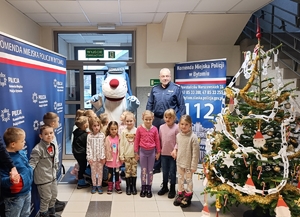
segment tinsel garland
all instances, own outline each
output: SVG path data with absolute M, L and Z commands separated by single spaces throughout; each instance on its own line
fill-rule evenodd
M 278 200 L 280 193 L 277 193 L 264 196 L 260 195 L 243 195 L 241 192 L 226 184 L 223 184 L 215 186 L 213 182 L 210 180 L 208 181 L 208 185 L 211 189 L 210 192 L 213 192 L 226 191 L 231 194 L 234 195 L 237 200 L 241 203 L 245 204 L 245 203 L 249 204 L 255 202 L 262 204 L 267 205 L 271 204 L 274 200 Z M 286 185 L 283 189 L 283 191 L 286 191 L 291 192 L 300 196 L 300 191 L 294 186 L 290 184 L 286 184 Z

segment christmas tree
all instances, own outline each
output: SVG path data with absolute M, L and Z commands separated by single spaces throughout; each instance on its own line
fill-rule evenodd
M 300 216 L 300 186 L 299 182 L 300 174 L 300 147 L 298 147 L 298 134 L 300 126 L 300 120 L 298 111 L 299 107 L 295 99 L 295 88 L 290 87 L 292 82 L 284 84 L 280 69 L 276 67 L 276 74 L 272 77 L 268 72 L 270 68 L 268 63 L 271 57 L 276 62 L 280 45 L 265 52 L 260 44 L 260 30 L 258 26 L 257 33 L 258 42 L 253 52 L 245 52 L 245 59 L 240 69 L 231 82 L 225 89 L 221 113 L 216 116 L 213 131 L 207 133 L 206 149 L 207 153 L 204 164 L 204 173 L 206 177 L 204 181 L 205 189 L 204 194 L 215 195 L 217 212 L 222 209 L 226 211 L 232 205 L 245 204 L 255 210 L 256 216 L 296 217 Z M 240 75 L 244 75 L 248 82 L 241 90 L 232 86 Z

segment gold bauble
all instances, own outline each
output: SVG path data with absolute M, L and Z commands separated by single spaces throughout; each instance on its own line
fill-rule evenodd
M 249 115 L 253 114 L 253 112 L 251 111 L 249 111 L 248 114 Z
M 280 171 L 280 167 L 279 166 L 275 166 L 274 169 L 274 171 L 279 172 Z
M 271 88 L 275 85 L 273 83 L 269 83 L 268 86 L 270 88 Z
M 268 131 L 267 134 L 269 136 L 273 136 L 274 132 L 273 134 L 273 131 Z

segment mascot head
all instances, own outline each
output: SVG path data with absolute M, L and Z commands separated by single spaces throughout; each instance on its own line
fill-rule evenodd
M 130 97 L 132 94 L 128 76 L 126 72 L 125 71 L 125 66 L 128 64 L 125 62 L 111 62 L 109 63 L 105 63 L 108 68 L 108 72 L 106 73 L 102 88 L 103 93 L 106 98 L 108 99 L 119 100 L 123 99 L 126 95 L 127 93 Z

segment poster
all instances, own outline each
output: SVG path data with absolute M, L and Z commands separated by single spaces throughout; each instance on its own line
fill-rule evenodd
M 217 114 L 221 112 L 221 108 L 223 96 L 223 91 L 226 86 L 226 59 L 215 59 L 213 60 L 207 60 L 191 62 L 179 63 L 175 65 L 174 75 L 175 79 L 175 83 L 181 85 L 184 99 L 185 99 L 186 113 L 191 116 L 193 123 L 192 127 L 194 132 L 198 137 L 200 148 L 200 160 L 204 157 L 205 151 L 206 132 L 214 127 L 212 122 Z
M 61 164 L 62 158 L 63 131 L 64 121 L 65 87 L 66 65 L 66 58 L 55 53 L 5 34 L 0 32 L 0 97 L 1 101 L 0 108 L 0 136 L 2 137 L 6 128 L 11 127 L 18 127 L 23 129 L 26 134 L 26 140 L 25 148 L 29 159 L 32 148 L 40 141 L 39 134 L 39 128 L 43 123 L 43 115 L 48 112 L 54 112 L 58 114 L 60 121 L 59 127 L 55 131 L 56 136 L 59 148 L 59 159 Z M 33 187 L 32 196 L 33 207 L 32 216 L 38 211 L 39 205 L 38 194 L 35 187 Z M 61 173 L 61 166 L 60 164 L 57 176 L 60 177 Z

